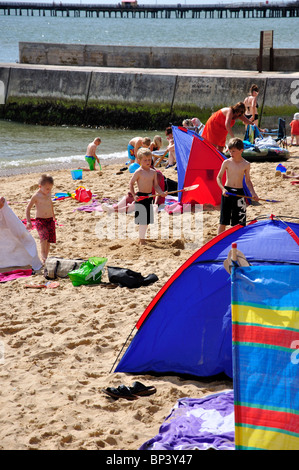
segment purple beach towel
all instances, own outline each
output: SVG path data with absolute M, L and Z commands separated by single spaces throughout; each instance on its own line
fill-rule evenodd
M 222 450 L 235 450 L 234 437 L 235 437 L 234 420 L 234 392 L 232 391 L 216 393 L 199 399 L 185 398 L 179 400 L 160 428 L 158 435 L 143 444 L 139 450 L 205 450 L 209 449 Z
M 87 205 L 81 206 L 74 209 L 73 211 L 77 211 L 92 212 L 94 211 L 99 212 L 103 212 L 102 206 L 101 205 L 97 200 L 93 199 L 91 203 Z

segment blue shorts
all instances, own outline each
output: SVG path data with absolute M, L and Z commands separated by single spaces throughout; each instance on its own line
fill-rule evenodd
M 135 159 L 134 150 L 134 146 L 133 146 L 129 144 L 128 143 L 127 151 L 128 149 L 128 153 L 129 163 L 131 159 L 133 162 Z

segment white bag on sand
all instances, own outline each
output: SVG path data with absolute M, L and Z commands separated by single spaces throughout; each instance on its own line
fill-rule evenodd
M 42 268 L 42 264 L 38 256 L 36 244 L 35 240 L 27 230 L 23 223 L 16 215 L 5 201 L 3 208 L 0 211 L 0 268 L 13 267 L 31 266 L 35 270 Z
M 256 138 L 255 141 L 255 146 L 256 146 L 261 149 L 264 148 L 266 148 L 279 147 L 278 143 L 270 136 L 263 138 Z

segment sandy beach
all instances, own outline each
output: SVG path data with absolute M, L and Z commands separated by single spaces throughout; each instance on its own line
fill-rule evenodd
M 4 346 L 4 359 L 0 365 L 0 449 L 11 450 L 137 450 L 145 442 L 157 434 L 162 423 L 178 400 L 183 397 L 199 398 L 211 393 L 232 389 L 232 381 L 228 379 L 216 381 L 183 379 L 176 376 L 133 375 L 110 372 L 123 345 L 143 311 L 169 278 L 194 252 L 194 245 L 199 247 L 217 234 L 219 211 L 203 211 L 203 232 L 198 239 L 190 240 L 171 235 L 163 239 L 164 224 L 159 236 L 149 240 L 146 246 L 138 246 L 134 233 L 129 232 L 127 238 L 120 238 L 117 230 L 114 238 L 102 238 L 103 229 L 110 216 L 104 212 L 88 212 L 75 210 L 81 205 L 72 198 L 54 202 L 57 221 L 57 243 L 51 247 L 50 256 L 87 259 L 93 256 L 106 257 L 108 266 L 126 267 L 146 276 L 154 272 L 158 277 L 158 281 L 146 287 L 131 289 L 119 287 L 109 289 L 107 271 L 103 272 L 103 285 L 74 287 L 69 279 L 60 279 L 57 289 L 25 289 L 27 283 L 42 284 L 45 279 L 42 271 L 29 278 L 19 279 L 1 284 L 1 309 L 0 340 Z M 298 203 L 299 185 L 292 185 L 290 180 L 275 175 L 276 163 L 251 163 L 251 177 L 258 197 L 282 201 L 276 204 L 264 202 L 247 207 L 247 220 L 268 215 L 298 217 Z M 73 181 L 69 170 L 50 170 L 55 182 L 54 192 L 73 192 L 80 185 L 91 190 L 99 202 L 106 198 L 115 202 L 128 192 L 130 173 L 126 171 L 117 174 L 124 164 L 103 165 L 102 173 L 83 171 L 83 181 Z M 25 218 L 26 203 L 36 189 L 40 173 L 1 177 L 1 196 L 5 197 L 14 211 L 21 219 Z M 136 379 L 146 385 L 155 385 L 156 394 L 133 401 L 122 399 L 116 401 L 102 393 L 103 388 L 124 384 L 130 386 Z M 289 171 L 299 172 L 299 147 L 289 147 L 291 158 L 283 163 Z M 177 172 L 172 168 L 162 170 L 165 176 L 177 180 Z M 38 233 L 33 229 L 32 234 L 40 251 Z M 128 216 L 132 226 L 132 216 Z

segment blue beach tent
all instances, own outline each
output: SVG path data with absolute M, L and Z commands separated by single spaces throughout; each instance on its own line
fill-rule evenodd
M 237 247 L 245 256 L 251 265 L 268 265 L 299 264 L 299 224 L 282 220 L 273 216 L 265 220 L 254 221 L 246 226 L 235 226 L 212 239 L 191 256 L 170 278 L 148 306 L 135 326 L 138 330 L 114 371 L 138 374 L 144 373 L 190 375 L 201 377 L 208 377 L 222 373 L 232 378 L 232 333 L 231 310 L 231 282 L 229 273 L 224 269 L 223 262 L 227 257 L 233 242 L 237 242 Z

